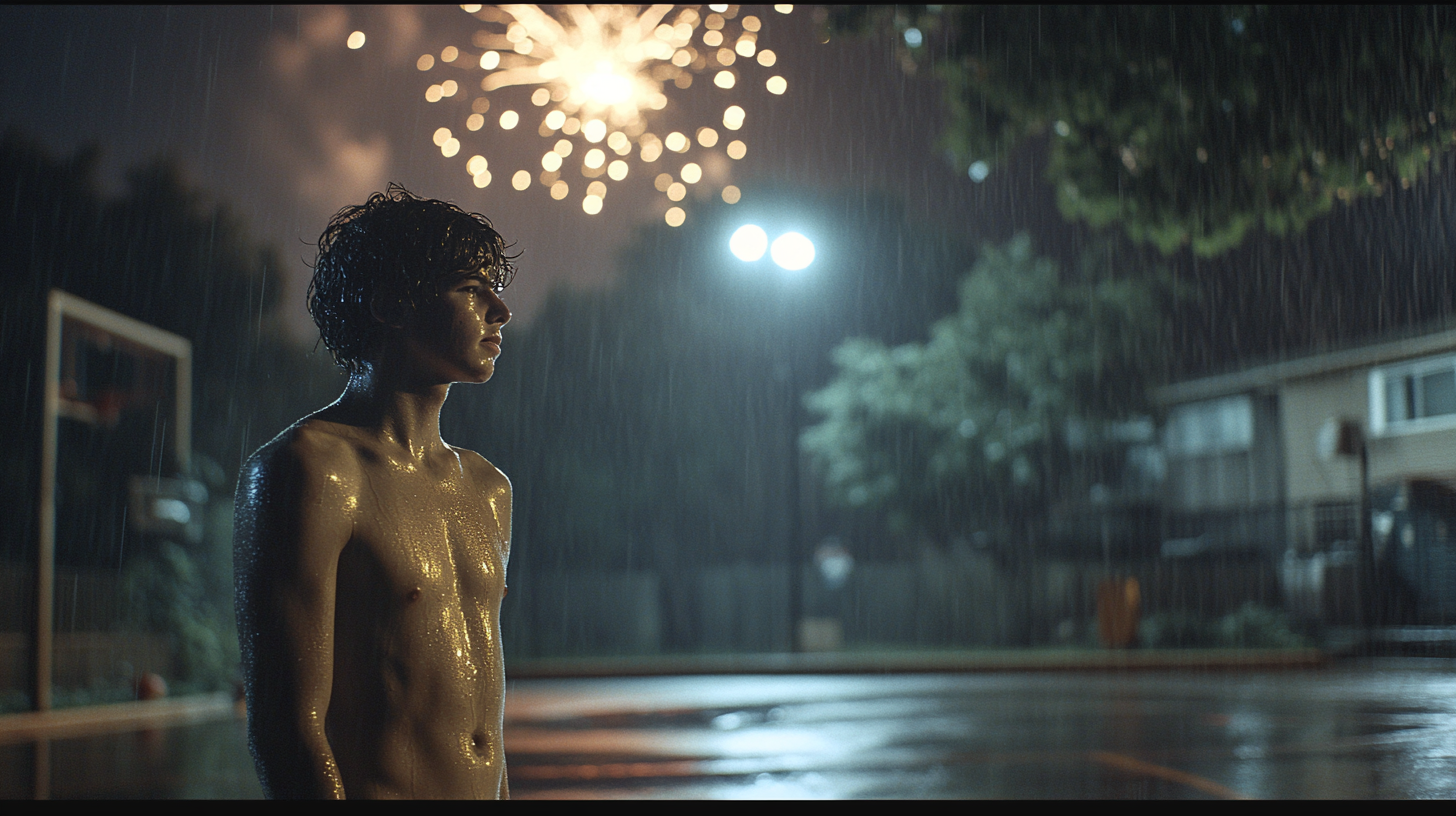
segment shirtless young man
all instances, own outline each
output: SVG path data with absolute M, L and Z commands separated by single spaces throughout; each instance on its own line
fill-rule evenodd
M 506 798 L 508 787 L 502 742 L 504 673 L 498 620 L 510 543 L 511 485 L 503 474 L 478 454 L 444 443 L 438 417 L 452 382 L 482 383 L 491 378 L 509 311 L 499 296 L 515 271 L 503 241 L 484 217 L 435 200 L 422 200 L 391 184 L 388 191 L 336 214 L 321 238 L 308 304 L 326 345 L 351 378 L 338 400 L 295 424 L 256 452 L 244 466 L 237 492 L 235 534 L 236 600 L 248 705 L 250 745 L 265 792 L 274 797 L 380 798 L 385 797 Z

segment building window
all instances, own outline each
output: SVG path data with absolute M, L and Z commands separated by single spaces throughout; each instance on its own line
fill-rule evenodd
M 1456 425 L 1456 357 L 1449 356 L 1372 370 L 1370 377 L 1371 428 L 1376 434 Z
M 1175 406 L 1169 413 L 1165 442 L 1169 456 L 1178 458 L 1247 451 L 1253 444 L 1253 419 L 1252 402 L 1248 394 Z

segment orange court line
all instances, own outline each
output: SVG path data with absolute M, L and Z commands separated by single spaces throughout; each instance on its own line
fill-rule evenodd
M 702 763 L 694 761 L 666 761 L 660 762 L 611 763 L 566 765 L 513 765 L 510 769 L 511 777 L 519 779 L 544 780 L 581 780 L 712 776 L 711 772 L 705 770 Z
M 1093 761 L 1121 770 L 1182 784 L 1223 799 L 1238 800 L 1246 800 L 1251 798 L 1234 790 L 1206 778 L 1171 768 L 1146 762 L 1121 754 L 1103 751 L 1092 751 L 1087 754 Z

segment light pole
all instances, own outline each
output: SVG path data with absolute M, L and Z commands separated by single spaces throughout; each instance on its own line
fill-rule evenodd
M 806 554 L 803 539 L 802 505 L 798 437 L 802 422 L 800 372 L 795 351 L 790 350 L 785 379 L 790 408 L 789 412 L 787 449 L 788 463 L 787 509 L 788 513 L 788 638 L 791 652 L 801 651 L 798 626 L 803 614 L 803 566 Z M 798 272 L 812 264 L 816 254 L 813 242 L 799 232 L 785 232 L 770 242 L 766 231 L 756 225 L 746 224 L 735 231 L 728 242 L 733 255 L 745 263 L 757 263 L 766 253 L 777 267 L 788 272 Z

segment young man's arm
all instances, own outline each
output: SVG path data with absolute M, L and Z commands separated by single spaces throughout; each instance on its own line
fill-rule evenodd
M 501 559 L 503 572 L 507 567 L 510 553 L 511 541 L 513 501 L 512 485 L 507 477 L 492 465 L 487 465 L 499 481 L 492 491 L 498 507 L 503 511 L 498 516 L 502 541 Z M 506 759 L 503 754 L 500 786 L 497 799 L 506 800 L 510 799 Z
M 292 439 L 281 439 L 258 453 L 245 467 L 237 492 L 235 523 L 235 571 L 237 614 L 248 700 L 250 745 L 265 792 L 272 797 L 344 798 L 343 783 L 324 730 L 333 675 L 333 628 L 338 558 L 352 532 L 352 510 L 347 469 L 335 446 L 297 433 Z
M 512 486 L 506 475 L 477 453 L 461 449 L 460 453 L 469 463 L 474 480 L 483 488 L 485 500 L 497 524 L 500 537 L 500 548 L 501 567 L 503 571 L 507 568 L 510 553 L 512 514 Z M 497 793 L 497 799 L 509 799 L 508 771 L 504 757 L 502 757 L 502 771 Z

